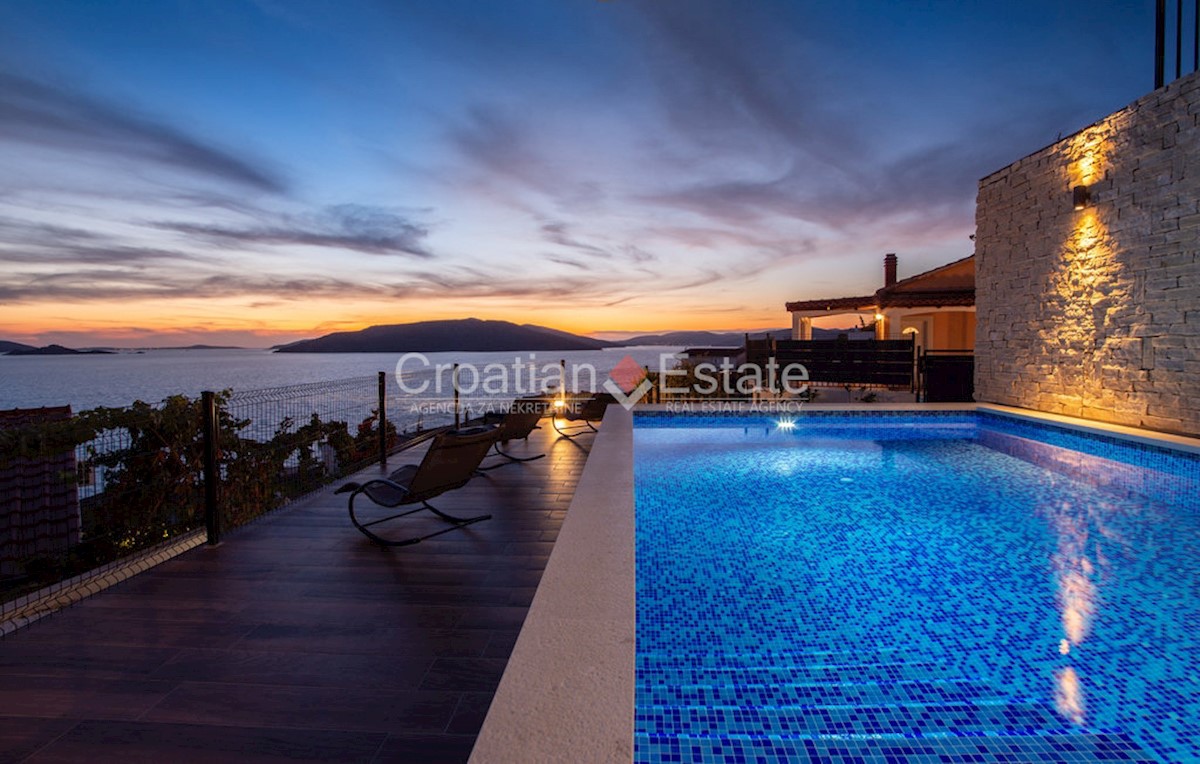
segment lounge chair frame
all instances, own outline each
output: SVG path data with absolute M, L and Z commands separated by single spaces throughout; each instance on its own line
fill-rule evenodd
M 597 393 L 588 398 L 581 400 L 579 413 L 570 412 L 565 407 L 561 409 L 555 407 L 552 417 L 552 423 L 555 430 L 561 437 L 571 439 L 590 432 L 595 434 L 599 430 L 591 423 L 602 419 L 609 405 L 616 402 L 612 395 L 605 393 Z M 559 425 L 560 418 L 575 423 L 570 425 Z
M 496 442 L 497 428 L 479 428 L 461 431 L 449 431 L 434 438 L 420 464 L 401 467 L 386 478 L 374 478 L 360 484 L 352 482 L 341 486 L 335 493 L 349 493 L 348 512 L 353 525 L 372 541 L 382 546 L 395 547 L 411 545 L 491 518 L 492 514 L 464 517 L 447 513 L 430 504 L 429 500 L 441 494 L 461 487 L 479 472 L 479 465 Z M 427 509 L 450 526 L 426 534 L 397 540 L 383 537 L 371 529 L 378 525 L 414 514 Z M 363 493 L 375 504 L 389 508 L 417 504 L 421 506 L 380 518 L 364 521 L 355 510 L 355 499 Z
M 546 457 L 545 453 L 521 457 L 502 450 L 501 444 L 514 440 L 527 440 L 532 431 L 539 428 L 538 422 L 551 408 L 550 402 L 544 399 L 528 398 L 516 400 L 499 421 L 497 431 L 496 442 L 493 446 L 493 455 L 503 457 L 506 461 L 477 469 L 485 472 L 515 463 L 531 462 Z

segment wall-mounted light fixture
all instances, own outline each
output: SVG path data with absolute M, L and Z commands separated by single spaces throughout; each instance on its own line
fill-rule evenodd
M 1089 206 L 1091 202 L 1091 197 L 1089 188 L 1085 185 L 1078 185 L 1073 188 L 1073 206 L 1075 210 L 1082 210 Z

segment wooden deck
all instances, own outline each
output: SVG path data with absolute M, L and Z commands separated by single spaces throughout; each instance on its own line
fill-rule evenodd
M 455 762 L 466 761 L 528 609 L 574 491 L 592 436 L 559 440 L 546 423 L 525 443 L 510 444 L 513 454 L 548 452 L 547 458 L 497 469 L 444 497 L 438 506 L 451 512 L 491 511 L 494 518 L 407 548 L 376 548 L 348 523 L 344 497 L 327 490 L 226 536 L 222 546 L 192 551 L 0 641 L 0 762 L 108 761 L 209 762 L 281 760 Z M 392 469 L 415 458 L 401 453 L 390 461 Z

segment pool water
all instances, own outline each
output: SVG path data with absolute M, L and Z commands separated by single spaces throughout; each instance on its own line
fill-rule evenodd
M 637 529 L 637 677 L 635 762 L 805 761 L 867 764 L 911 762 L 1200 762 L 1200 457 L 983 413 L 871 416 L 832 414 L 797 417 L 791 430 L 768 418 L 636 416 L 634 440 Z

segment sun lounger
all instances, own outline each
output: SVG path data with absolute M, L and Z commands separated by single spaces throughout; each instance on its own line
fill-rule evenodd
M 482 471 L 492 470 L 512 463 L 533 461 L 544 457 L 545 453 L 522 457 L 511 454 L 502 449 L 501 444 L 514 440 L 527 440 L 534 429 L 538 429 L 540 419 L 551 409 L 550 400 L 543 398 L 523 398 L 515 400 L 510 408 L 498 419 L 496 442 L 493 446 L 493 455 L 503 457 L 506 461 L 488 466 L 478 468 Z
M 552 421 L 556 431 L 561 437 L 572 438 L 588 432 L 599 432 L 592 422 L 602 420 L 608 405 L 616 402 L 615 398 L 607 393 L 596 393 L 589 397 L 579 400 L 565 399 L 562 406 L 555 405 Z M 574 423 L 565 425 L 560 424 L 560 420 Z
M 406 465 L 393 472 L 386 478 L 375 478 L 361 484 L 352 482 L 341 486 L 335 493 L 350 493 L 348 511 L 354 526 L 375 543 L 386 546 L 406 546 L 490 518 L 490 514 L 471 517 L 461 517 L 445 513 L 430 504 L 429 500 L 465 485 L 477 473 L 481 462 L 496 442 L 498 431 L 496 427 L 477 427 L 464 430 L 454 430 L 436 435 L 420 464 Z M 394 540 L 377 534 L 373 528 L 383 523 L 413 514 L 426 509 L 451 526 L 427 534 Z M 377 518 L 366 516 L 372 514 L 371 509 L 355 509 L 355 500 L 362 493 L 375 504 L 387 509 L 419 503 L 418 508 Z

